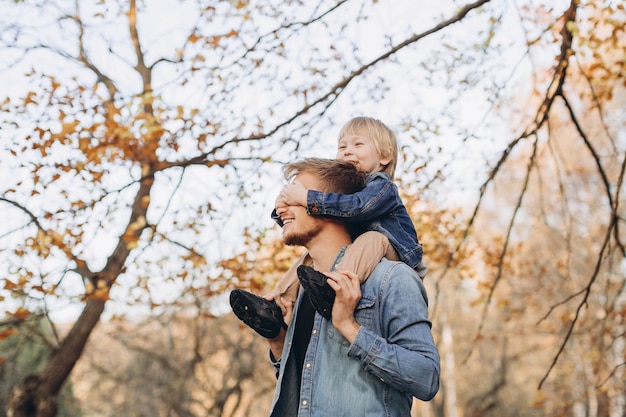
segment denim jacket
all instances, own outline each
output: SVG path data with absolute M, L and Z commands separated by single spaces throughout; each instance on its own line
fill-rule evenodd
M 413 269 L 420 270 L 423 252 L 413 224 L 399 194 L 397 187 L 386 173 L 379 172 L 367 175 L 367 183 L 365 189 L 353 194 L 326 193 L 309 189 L 307 199 L 307 212 L 312 215 L 336 218 L 345 221 L 357 235 L 367 231 L 377 231 L 383 233 L 388 239 L 398 254 L 399 258 Z
M 413 396 L 426 402 L 434 397 L 439 387 L 440 358 L 431 333 L 431 323 L 428 318 L 426 291 L 417 273 L 401 262 L 394 262 L 383 259 L 365 282 L 361 284 L 362 297 L 355 311 L 355 318 L 361 327 L 352 345 L 335 329 L 330 321 L 315 313 L 314 323 L 302 371 L 298 417 L 409 417 Z M 279 364 L 286 363 L 289 356 L 302 295 L 300 290 L 292 323 L 288 328 L 282 358 L 275 363 L 278 379 L 272 410 L 277 403 L 284 375 Z

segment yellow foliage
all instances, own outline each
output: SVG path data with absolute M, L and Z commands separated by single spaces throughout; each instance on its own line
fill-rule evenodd
M 192 252 L 182 257 L 185 260 L 191 262 L 194 268 L 197 268 L 206 265 L 207 263 L 206 259 L 202 256 L 195 252 Z
M 249 6 L 249 0 L 230 0 L 231 5 L 237 9 L 239 10 L 245 8 Z
M 4 281 L 4 289 L 10 291 L 18 290 L 22 287 L 7 278 L 5 278 Z
M 48 234 L 44 231 L 40 229 L 37 233 L 37 241 L 36 239 L 37 244 L 41 247 L 45 247 L 49 245 L 52 241 L 52 236 Z
M 36 97 L 36 93 L 31 91 L 29 91 L 24 100 L 24 105 L 26 106 L 30 104 L 38 104 L 38 103 L 35 98 Z
M 27 310 L 22 307 L 18 307 L 16 311 L 14 312 L 7 312 L 8 316 L 13 317 L 21 321 L 22 321 L 31 315 L 31 312 Z
M 145 227 L 147 222 L 145 216 L 139 216 L 135 222 L 131 223 L 128 227 L 128 231 L 133 232 L 135 232 Z
M 49 229 L 48 232 L 48 236 L 49 234 L 52 243 L 57 246 L 62 246 L 63 244 L 63 236 L 62 236 L 57 232 L 55 230 Z
M 110 298 L 109 295 L 109 291 L 108 287 L 104 287 L 106 288 L 101 288 L 97 289 L 92 293 L 88 295 L 88 297 L 94 299 L 107 300 Z

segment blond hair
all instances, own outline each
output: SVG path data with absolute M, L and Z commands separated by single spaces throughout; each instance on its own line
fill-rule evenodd
M 398 155 L 398 146 L 396 136 L 394 132 L 380 120 L 369 117 L 359 116 L 348 121 L 341 129 L 339 134 L 338 141 L 347 135 L 359 135 L 369 137 L 373 142 L 378 153 L 379 159 L 389 158 L 390 162 L 385 167 L 383 171 L 393 179 L 397 163 Z

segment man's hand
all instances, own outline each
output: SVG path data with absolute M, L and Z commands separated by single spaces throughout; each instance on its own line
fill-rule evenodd
M 277 361 L 282 355 L 283 348 L 286 335 L 286 330 L 282 327 L 277 337 L 272 339 L 268 339 L 268 343 L 273 356 Z M 284 322 L 289 326 L 292 319 L 293 308 L 294 304 L 293 302 L 288 300 L 281 296 L 280 299 L 282 304 L 283 317 Z M 263 297 L 268 300 L 273 300 L 280 295 L 275 292 L 270 292 Z
M 332 311 L 332 325 L 352 344 L 361 326 L 359 325 L 354 316 L 354 312 L 358 303 L 361 298 L 360 282 L 358 276 L 352 272 L 346 271 L 340 272 L 331 272 L 326 274 L 329 278 L 327 282 L 335 291 L 336 295 Z

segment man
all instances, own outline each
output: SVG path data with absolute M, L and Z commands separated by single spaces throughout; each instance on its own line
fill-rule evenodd
M 425 401 L 433 398 L 439 387 L 439 356 L 430 331 L 431 324 L 428 318 L 426 293 L 418 274 L 405 264 L 383 259 L 363 285 L 351 271 L 333 272 L 351 238 L 348 228 L 343 222 L 309 215 L 303 206 L 288 206 L 277 203 L 276 212 L 283 222 L 283 241 L 288 245 L 303 245 L 308 251 L 315 270 L 325 272 L 328 277 L 327 283 L 336 293 L 330 321 L 315 312 L 310 300 L 310 291 L 301 290 L 295 305 L 286 302 L 287 312 L 284 317 L 287 323 L 293 320 L 293 325 L 281 330 L 277 337 L 269 340 L 270 356 L 277 372 L 278 380 L 270 416 L 350 417 L 384 416 L 409 417 L 413 396 Z M 297 180 L 309 189 L 346 194 L 354 193 L 365 186 L 365 176 L 351 164 L 342 161 L 311 158 L 284 166 L 286 180 Z M 302 265 L 298 271 L 300 280 L 307 283 L 303 288 L 316 288 L 314 269 Z

